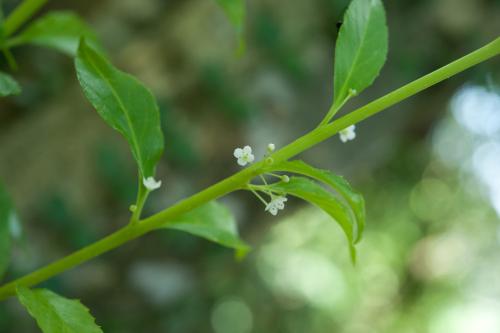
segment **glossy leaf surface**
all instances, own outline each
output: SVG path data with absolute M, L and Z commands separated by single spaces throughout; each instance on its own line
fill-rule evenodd
M 102 55 L 82 39 L 75 62 L 78 79 L 87 98 L 105 121 L 113 128 L 122 134 L 128 142 L 143 178 L 154 177 L 155 167 L 161 156 L 164 146 L 163 136 L 160 125 L 159 109 L 155 99 L 152 94 L 142 83 L 132 76 L 117 69 Z
M 27 309 L 30 314 L 36 321 L 43 333 L 102 333 L 101 328 L 96 324 L 94 319 L 87 308 L 78 301 L 65 298 L 47 289 L 35 289 L 31 290 L 24 287 L 17 287 L 17 296 L 22 305 Z
M 334 106 L 340 106 L 349 93 L 349 89 L 354 89 L 359 93 L 367 87 L 372 84 L 375 79 L 378 75 L 386 59 L 388 48 L 388 34 L 384 7 L 380 0 L 353 0 L 347 10 L 336 43 L 334 73 Z

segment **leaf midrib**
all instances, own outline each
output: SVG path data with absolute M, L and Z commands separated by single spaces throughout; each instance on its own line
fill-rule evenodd
M 361 51 L 361 50 L 366 38 L 369 24 L 370 23 L 373 12 L 373 7 L 371 4 L 370 9 L 366 23 L 366 24 L 360 44 L 360 46 L 357 51 L 353 62 L 351 67 L 347 75 L 343 85 L 339 93 L 340 98 L 345 93 L 347 85 L 353 73 L 354 68 L 358 61 Z M 341 100 L 337 100 L 336 105 L 337 105 L 342 102 Z
M 52 312 L 59 322 L 63 326 L 64 332 L 71 333 L 78 333 L 69 327 L 68 323 L 64 319 L 58 312 L 56 307 L 51 303 L 49 299 L 45 297 L 41 297 L 41 301 L 43 301 Z M 34 295 L 37 296 L 39 295 Z
M 139 168 L 143 170 L 141 170 L 142 176 L 145 177 L 144 173 L 145 171 L 143 166 L 141 166 L 142 162 L 142 155 L 138 143 L 137 138 L 133 129 L 132 122 L 127 112 L 127 110 L 117 92 L 113 87 L 111 83 L 102 72 L 98 67 L 92 60 L 91 57 L 88 57 L 89 63 L 98 74 L 108 86 L 118 103 L 119 107 L 124 114 L 131 133 L 132 141 L 133 146 L 137 153 L 137 157 L 139 161 Z

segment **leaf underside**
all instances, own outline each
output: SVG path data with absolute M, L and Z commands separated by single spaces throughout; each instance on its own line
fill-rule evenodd
M 236 221 L 230 211 L 223 205 L 215 201 L 210 202 L 191 211 L 173 220 L 169 220 L 162 228 L 173 229 L 180 230 L 211 241 L 230 248 L 234 248 L 242 256 L 250 250 L 249 246 L 239 238 Z
M 299 160 L 281 162 L 272 168 L 275 171 L 282 171 L 295 173 L 309 177 L 326 184 L 338 193 L 349 206 L 349 208 L 354 215 L 355 221 L 353 230 L 354 240 L 355 244 L 360 241 L 364 230 L 366 217 L 365 208 L 365 202 L 363 196 L 352 188 L 348 182 L 342 177 L 337 175 L 330 171 L 326 170 L 318 169 Z
M 320 184 L 307 178 L 292 176 L 288 183 L 282 182 L 275 183 L 269 186 L 274 191 L 295 196 L 316 205 L 328 214 L 337 222 L 344 232 L 347 238 L 352 260 L 355 261 L 356 255 L 354 244 L 355 221 L 352 216 L 349 210 L 349 207 L 340 200 L 331 192 L 322 187 Z

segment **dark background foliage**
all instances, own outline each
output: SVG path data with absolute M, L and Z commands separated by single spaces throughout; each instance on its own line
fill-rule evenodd
M 72 298 L 80 298 L 90 309 L 105 332 L 321 333 L 326 332 L 472 332 L 487 333 L 500 331 L 499 234 L 500 191 L 497 178 L 500 153 L 499 59 L 492 59 L 358 125 L 356 140 L 343 145 L 336 137 L 303 154 L 311 164 L 343 174 L 366 195 L 368 226 L 357 266 L 351 266 L 341 232 L 322 212 L 295 200 L 276 219 L 265 213 L 259 202 L 246 193 L 235 193 L 223 199 L 239 220 L 242 237 L 255 248 L 243 262 L 236 262 L 232 251 L 179 232 L 169 231 L 153 233 L 44 283 L 46 287 Z M 231 153 L 236 146 L 251 144 L 261 156 L 268 141 L 280 147 L 310 129 L 321 119 L 331 103 L 333 55 L 338 22 L 348 1 L 324 0 L 248 0 L 246 33 L 247 53 L 240 58 L 234 56 L 236 41 L 232 28 L 213 0 L 148 0 L 64 1 L 52 0 L 43 12 L 60 9 L 77 11 L 95 29 L 116 65 L 138 77 L 152 89 L 160 103 L 167 149 L 158 171 L 165 186 L 153 194 L 147 209 L 148 215 L 238 170 Z M 20 96 L 0 100 L 0 175 L 16 202 L 25 235 L 17 244 L 7 279 L 16 278 L 112 232 L 129 221 L 128 207 L 135 197 L 135 167 L 125 142 L 114 132 L 109 130 L 85 100 L 77 82 L 71 60 L 50 50 L 26 46 L 13 52 L 21 68 L 14 75 L 24 87 Z M 461 56 L 497 37 L 500 30 L 500 1 L 492 0 L 389 1 L 385 1 L 390 33 L 389 59 L 375 85 L 346 106 L 348 111 Z M 0 304 L 0 332 L 38 332 L 34 322 L 13 299 Z M 478 90 L 488 94 L 494 106 L 486 106 L 475 94 L 468 105 L 457 97 Z M 4 10 L 7 14 L 18 1 L 4 1 Z M 496 116 L 479 111 L 496 107 Z M 481 124 L 494 126 L 489 132 Z

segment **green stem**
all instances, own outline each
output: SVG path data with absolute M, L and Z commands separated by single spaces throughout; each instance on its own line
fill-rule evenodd
M 11 35 L 37 12 L 48 0 L 24 0 L 6 19 L 4 23 L 4 32 L 6 38 Z
M 350 99 L 350 98 L 354 96 L 350 91 L 349 93 L 342 102 L 338 105 L 333 104 L 324 118 L 320 123 L 319 126 L 323 126 L 329 123 L 330 121 L 335 115 Z
M 9 48 L 4 48 L 3 47 L 2 52 L 4 55 L 11 70 L 16 71 L 17 71 L 18 67 L 15 58 Z
M 260 200 L 263 204 L 267 206 L 269 204 L 262 198 L 263 197 L 259 195 L 258 192 L 253 189 L 253 186 L 255 185 L 248 184 L 247 188 Z
M 270 172 L 266 173 L 266 174 L 277 178 L 281 180 L 282 182 L 284 178 L 284 175 L 280 175 L 275 173 Z
M 160 212 L 135 224 L 131 224 L 100 240 L 44 267 L 0 287 L 0 300 L 15 294 L 17 284 L 28 287 L 37 284 L 102 254 L 144 234 L 161 227 L 175 218 L 217 198 L 244 187 L 252 178 L 261 174 L 270 166 L 266 164 L 266 160 L 255 163 L 255 164 Z M 293 157 L 302 152 L 334 135 L 339 131 L 349 126 L 359 122 L 419 92 L 475 65 L 500 54 L 500 38 L 497 39 L 483 47 L 431 73 L 392 92 L 352 112 L 332 123 L 317 128 L 276 152 L 271 156 L 275 164 Z
M 143 208 L 149 194 L 149 192 L 145 187 L 142 180 L 142 176 L 140 175 L 139 174 L 138 188 L 138 192 L 136 202 L 133 206 L 134 206 L 134 208 L 130 221 L 131 224 L 136 224 L 139 222 Z

